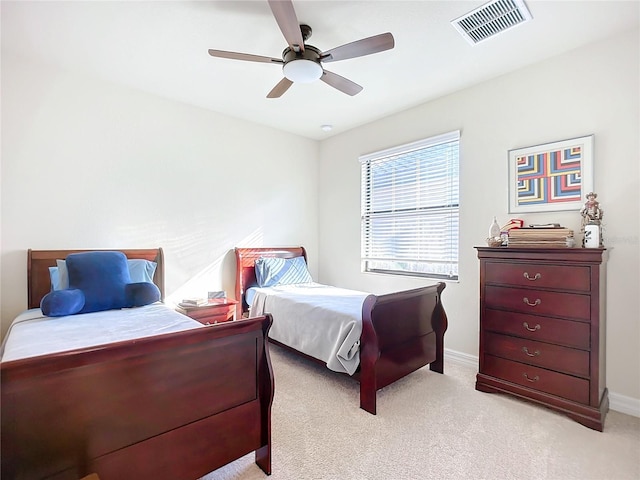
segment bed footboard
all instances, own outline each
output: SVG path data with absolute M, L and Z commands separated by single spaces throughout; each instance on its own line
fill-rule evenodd
M 360 373 L 360 407 L 372 414 L 376 414 L 376 391 L 430 363 L 430 369 L 443 374 L 444 334 L 447 328 L 447 318 L 441 300 L 441 294 L 446 285 L 441 282 L 435 285 L 417 289 L 378 296 L 370 295 L 363 304 L 363 330 L 361 338 Z
M 77 479 L 95 471 L 102 480 L 129 478 L 163 480 L 198 478 L 254 450 L 258 467 L 271 474 L 271 431 L 270 416 L 274 390 L 273 376 L 266 340 L 272 317 L 268 315 L 187 331 L 3 363 L 1 367 L 1 474 L 3 479 Z

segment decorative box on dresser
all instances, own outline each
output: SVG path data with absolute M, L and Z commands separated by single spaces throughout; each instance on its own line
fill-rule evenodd
M 605 276 L 606 251 L 602 248 L 557 248 L 477 247 L 480 264 L 480 325 L 479 370 L 476 381 L 476 389 L 485 392 L 501 392 L 532 401 L 563 413 L 589 428 L 602 431 L 608 403 L 605 375 Z

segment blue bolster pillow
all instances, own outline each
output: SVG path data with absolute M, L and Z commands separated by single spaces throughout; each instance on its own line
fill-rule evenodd
M 159 301 L 161 296 L 159 288 L 155 284 L 148 282 L 129 283 L 125 287 L 125 294 L 127 303 L 127 307 L 135 307 L 147 305 Z
M 43 297 L 40 304 L 40 307 L 44 315 L 54 317 L 72 315 L 80 312 L 80 310 L 84 307 L 85 301 L 84 293 L 78 289 L 68 289 L 64 290 L 53 291 Z

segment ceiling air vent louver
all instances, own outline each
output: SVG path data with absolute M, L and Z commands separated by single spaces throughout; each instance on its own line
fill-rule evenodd
M 527 21 L 533 18 L 522 0 L 494 0 L 452 21 L 452 25 L 460 32 L 467 41 L 473 45 L 496 35 L 504 31 Z

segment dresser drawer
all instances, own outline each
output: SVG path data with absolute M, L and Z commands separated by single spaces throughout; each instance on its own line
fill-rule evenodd
M 590 321 L 590 303 L 591 299 L 589 295 L 572 294 L 530 289 L 492 286 L 485 286 L 485 306 L 490 308 L 507 310 L 536 315 L 546 315 Z
M 482 329 L 486 330 L 520 337 L 537 341 L 548 342 L 586 350 L 590 349 L 590 327 L 589 323 L 538 316 L 500 310 L 495 310 L 487 308 L 482 319 Z
M 484 340 L 485 349 L 484 353 L 561 372 L 577 376 L 589 378 L 589 352 L 547 343 L 534 341 L 490 332 L 486 332 Z
M 523 386 L 585 404 L 589 404 L 589 380 L 583 379 L 533 366 L 485 354 L 483 369 L 481 373 L 498 378 Z
M 533 263 L 511 263 L 487 262 L 485 268 L 485 283 L 519 286 L 530 288 L 546 288 L 576 291 L 589 292 L 591 287 L 590 282 L 590 268 L 578 266 L 541 265 Z

